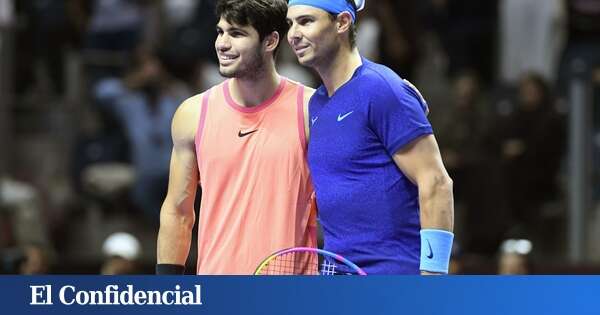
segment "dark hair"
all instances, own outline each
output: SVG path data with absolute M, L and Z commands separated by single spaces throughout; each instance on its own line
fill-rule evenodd
M 528 104 L 536 106 L 534 108 L 541 111 L 547 112 L 551 112 L 555 109 L 553 108 L 554 102 L 554 98 L 551 92 L 550 87 L 548 83 L 540 74 L 533 72 L 523 74 L 519 82 L 519 89 L 521 89 L 524 83 L 529 83 L 533 85 L 540 95 L 540 97 L 535 104 Z
M 266 36 L 275 31 L 279 33 L 280 45 L 289 30 L 289 26 L 286 20 L 287 10 L 287 1 L 283 0 L 218 0 L 216 8 L 216 13 L 217 19 L 224 18 L 228 23 L 235 24 L 242 26 L 251 26 L 258 32 L 260 41 L 264 40 Z M 278 46 L 275 52 L 277 52 Z
M 521 78 L 521 83 L 526 82 L 532 82 L 541 93 L 543 97 L 541 98 L 546 102 L 550 95 L 550 89 L 549 85 L 546 80 L 545 80 L 541 74 L 534 72 L 526 72 Z
M 349 41 L 352 48 L 356 47 L 356 42 L 357 32 L 356 21 L 358 18 L 358 11 L 355 3 L 354 0 L 345 0 L 348 1 L 346 2 L 351 4 L 354 9 L 356 13 L 356 18 L 354 22 L 351 26 L 349 30 Z M 330 13 L 329 14 L 332 21 L 336 19 L 337 15 Z

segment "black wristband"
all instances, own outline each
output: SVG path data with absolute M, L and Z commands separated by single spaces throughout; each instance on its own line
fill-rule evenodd
M 159 275 L 183 275 L 185 272 L 185 266 L 181 265 L 171 264 L 157 264 L 156 267 L 156 274 Z

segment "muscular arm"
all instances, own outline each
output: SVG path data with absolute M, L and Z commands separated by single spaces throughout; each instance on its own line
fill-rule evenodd
M 394 154 L 393 158 L 396 164 L 405 175 L 414 183 L 418 186 L 420 211 L 421 229 L 438 229 L 452 232 L 454 219 L 453 202 L 453 184 L 443 164 L 437 143 L 433 135 L 428 135 L 417 139 Z
M 405 175 L 414 183 L 418 186 L 420 211 L 421 229 L 435 229 L 444 230 L 452 232 L 454 221 L 453 196 L 453 183 L 446 170 L 443 164 L 437 143 L 433 135 L 429 135 L 417 139 L 410 144 L 398 151 L 393 157 L 396 164 Z M 438 274 L 425 271 L 420 272 L 424 275 L 429 275 Z
M 198 120 L 200 97 L 193 97 L 182 104 L 174 116 L 172 126 L 172 135 L 174 147 L 172 152 L 168 190 L 167 195 L 161 209 L 160 220 L 160 229 L 158 234 L 157 251 L 157 264 L 168 264 L 185 265 L 189 252 L 193 226 L 195 221 L 194 202 L 198 181 L 198 171 L 194 143 L 194 138 Z

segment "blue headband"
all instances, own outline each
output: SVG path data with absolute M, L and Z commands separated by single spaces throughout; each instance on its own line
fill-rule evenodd
M 289 7 L 296 5 L 305 5 L 315 7 L 336 15 L 345 11 L 350 13 L 354 22 L 356 19 L 356 12 L 353 6 L 345 0 L 290 0 L 288 4 Z

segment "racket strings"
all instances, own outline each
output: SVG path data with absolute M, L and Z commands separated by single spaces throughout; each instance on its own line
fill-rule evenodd
M 336 273 L 336 271 L 337 265 L 333 263 L 326 259 L 324 259 L 322 264 L 321 265 L 321 275 L 335 275 Z
M 337 274 L 337 266 L 335 263 L 321 257 L 317 253 L 309 252 L 290 252 L 275 257 L 264 266 L 259 274 L 268 275 L 333 275 Z

